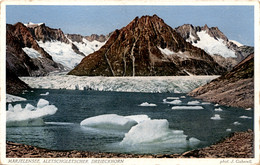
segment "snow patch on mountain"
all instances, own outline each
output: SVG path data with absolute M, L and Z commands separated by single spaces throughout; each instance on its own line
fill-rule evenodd
M 198 37 L 199 35 L 200 40 L 195 43 L 194 42 L 192 43 L 193 45 L 202 49 L 208 53 L 208 54 L 215 55 L 215 54 L 220 55 L 226 58 L 229 57 L 236 57 L 235 52 L 229 49 L 228 48 L 224 42 L 224 40 L 219 38 L 217 39 L 215 39 L 209 35 L 206 31 L 199 31 L 201 32 L 197 32 Z
M 23 47 L 25 48 L 22 48 L 25 53 L 31 58 L 37 58 L 41 57 L 41 54 L 39 52 L 32 48 L 27 47 Z
M 235 44 L 239 47 L 244 46 L 243 44 L 242 44 L 237 41 L 233 40 L 228 40 Z
M 57 41 L 46 42 L 38 41 L 39 46 L 43 48 L 46 52 L 50 54 L 55 62 L 62 64 L 62 65 L 72 69 L 77 65 L 81 62 L 80 61 L 85 57 L 83 56 L 78 54 L 73 51 L 72 46 L 71 44 L 67 44 L 63 42 Z
M 73 42 L 71 41 L 72 43 L 78 47 L 79 51 L 83 53 L 83 54 L 87 56 L 88 55 L 100 49 L 105 43 L 106 42 L 100 42 L 95 40 L 91 42 L 87 40 L 84 37 L 83 39 L 83 43 L 81 42 Z
M 36 26 L 39 26 L 45 23 L 34 23 L 30 22 L 27 24 L 23 24 L 26 26 L 34 26 L 32 25 Z

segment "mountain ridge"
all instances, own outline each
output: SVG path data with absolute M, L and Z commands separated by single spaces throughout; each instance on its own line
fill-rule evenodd
M 100 76 L 145 76 L 188 75 L 187 71 L 193 74 L 218 74 L 223 72 L 226 70 L 217 64 L 207 53 L 199 48 L 193 46 L 187 42 L 173 29 L 169 26 L 160 18 L 156 15 L 151 16 L 142 16 L 141 18 L 137 17 L 132 20 L 128 25 L 119 30 L 115 30 L 103 47 L 97 51 L 84 58 L 79 65 L 74 68 L 69 74 L 79 75 Z M 170 54 L 165 53 L 170 51 Z

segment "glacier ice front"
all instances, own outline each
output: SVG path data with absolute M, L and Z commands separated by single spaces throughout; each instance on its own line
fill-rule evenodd
M 26 108 L 22 108 L 21 104 L 17 104 L 14 106 L 13 107 L 10 103 L 8 106 L 8 110 L 6 112 L 6 124 L 8 127 L 11 126 L 40 126 L 45 124 L 43 120 L 44 117 L 55 114 L 57 110 L 58 110 L 56 106 L 52 105 L 49 105 L 49 103 L 47 100 L 41 99 L 40 99 L 37 105 L 37 107 L 32 106 L 34 105 L 28 104 L 24 107 Z
M 61 89 L 84 90 L 109 91 L 128 92 L 136 92 L 159 93 L 168 93 L 166 92 L 175 93 L 187 93 L 194 89 L 207 83 L 213 79 L 217 78 L 219 76 L 175 76 L 153 77 L 93 77 L 83 76 L 61 75 L 52 75 L 44 77 L 22 77 L 20 78 L 32 88 L 53 89 Z M 172 97 L 168 99 L 173 99 Z
M 181 130 L 172 130 L 169 128 L 169 124 L 167 120 L 165 119 L 154 119 L 150 120 L 146 120 L 134 126 L 130 129 L 128 133 L 126 133 L 124 139 L 119 144 L 124 146 L 127 145 L 145 145 L 168 144 L 173 145 L 176 147 L 184 147 L 193 146 L 199 144 L 200 141 L 198 139 L 194 138 L 187 139 L 187 135 L 184 135 L 183 131 Z

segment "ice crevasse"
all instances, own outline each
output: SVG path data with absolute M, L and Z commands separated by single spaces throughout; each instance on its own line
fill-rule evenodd
M 21 105 L 22 104 L 17 104 L 14 106 L 13 107 L 10 103 L 8 106 L 8 110 L 6 112 L 6 125 L 10 127 L 11 126 L 38 126 L 43 125 L 45 124 L 43 119 L 44 117 L 52 115 L 56 113 L 58 109 L 57 108 L 57 107 L 53 105 L 49 105 L 49 103 L 47 100 L 41 99 L 40 99 L 37 104 L 37 107 L 34 106 L 30 104 L 27 104 L 23 109 Z

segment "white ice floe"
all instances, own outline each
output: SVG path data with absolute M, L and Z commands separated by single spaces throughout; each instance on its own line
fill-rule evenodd
M 201 106 L 174 106 L 170 109 L 177 110 L 200 110 L 205 109 Z
M 178 97 L 168 97 L 165 99 L 172 100 L 178 100 L 180 98 Z
M 130 129 L 128 133 L 126 133 L 124 138 L 120 143 L 120 145 L 140 145 L 144 144 L 146 145 L 153 144 L 151 145 L 158 144 L 174 144 L 180 147 L 186 147 L 191 144 L 197 144 L 201 141 L 195 138 L 190 138 L 190 140 L 186 140 L 187 136 L 186 134 L 185 136 L 182 130 L 173 130 L 169 129 L 169 124 L 167 120 L 165 119 L 161 119 L 159 120 L 147 120 L 134 126 Z
M 207 102 L 203 102 L 200 104 L 204 105 L 208 105 L 212 103 Z
M 216 114 L 212 117 L 210 118 L 213 120 L 221 120 L 222 119 L 219 114 Z
M 49 95 L 49 92 L 44 93 L 40 94 L 40 95 L 44 96 Z
M 65 122 L 45 122 L 45 124 L 52 125 L 72 125 L 75 123 Z
M 186 98 L 186 96 L 182 96 L 179 98 Z
M 129 130 L 130 128 L 138 123 L 134 120 L 130 118 L 126 118 L 126 117 L 114 114 L 104 114 L 106 115 L 101 115 L 88 118 L 82 121 L 80 124 L 82 126 L 95 128 L 106 129 L 110 129 L 125 130 Z
M 142 103 L 138 106 L 157 106 L 157 105 L 152 103 L 145 102 L 143 103 Z
M 200 102 L 196 100 L 194 101 L 190 101 L 186 104 L 190 105 L 193 105 L 200 104 Z
M 241 125 L 241 123 L 237 121 L 236 121 L 232 124 L 235 125 Z
M 163 103 L 170 104 L 181 104 L 182 102 L 183 101 L 179 100 L 168 101 L 165 99 L 164 98 Z
M 246 108 L 248 109 L 244 109 L 247 110 L 252 110 L 252 108 Z
M 31 104 L 27 104 L 24 109 L 21 106 L 21 104 L 17 104 L 13 107 L 10 103 L 8 106 L 8 110 L 6 112 L 6 125 L 9 126 L 35 126 L 44 125 L 44 123 L 43 118 L 47 116 L 52 115 L 56 113 L 57 109 L 58 108 L 53 105 L 49 105 L 49 102 L 45 100 L 41 99 L 40 100 L 37 105 L 37 107 L 32 106 Z
M 219 106 L 219 104 L 215 104 L 214 106 Z
M 219 76 L 176 76 L 154 77 L 94 77 L 80 76 L 64 75 L 50 75 L 52 76 L 40 77 L 21 77 L 21 80 L 28 84 L 31 88 L 54 89 L 69 89 L 86 90 L 109 91 L 134 92 L 164 93 L 168 92 L 173 93 L 187 93 L 196 88 L 200 86 L 205 84 L 213 79 L 217 78 Z
M 252 117 L 246 116 L 242 115 L 244 116 L 240 116 L 239 118 L 246 119 L 252 119 Z
M 236 57 L 235 52 L 229 49 L 226 45 L 223 39 L 218 38 L 216 39 L 212 37 L 205 31 L 199 31 L 201 32 L 197 32 L 197 34 L 200 39 L 200 40 L 197 41 L 197 43 L 192 43 L 193 45 L 202 49 L 208 53 L 208 54 L 213 55 L 217 54 L 222 56 L 226 58 L 229 57 Z
M 232 130 L 229 128 L 225 130 L 228 132 L 230 132 Z
M 8 94 L 6 94 L 6 102 L 10 102 L 8 103 L 13 102 L 22 101 L 26 101 L 26 99 L 21 97 L 16 96 Z
M 214 111 L 224 111 L 220 108 L 215 108 Z

